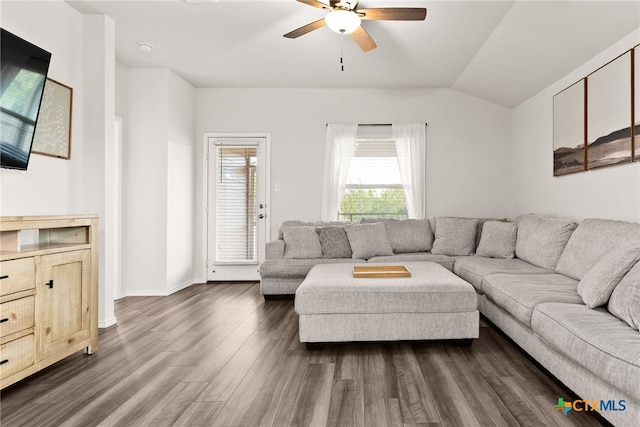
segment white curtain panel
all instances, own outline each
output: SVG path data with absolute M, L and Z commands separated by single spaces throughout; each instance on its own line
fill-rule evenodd
M 426 127 L 424 123 L 417 124 L 411 123 L 406 124 L 392 124 L 392 131 L 395 142 L 400 174 L 403 185 L 409 218 L 421 219 L 426 217 L 426 187 L 425 183 L 426 171 Z
M 356 143 L 357 131 L 357 124 L 328 124 L 327 127 L 322 194 L 322 206 L 321 219 L 324 221 L 335 221 L 344 193 L 349 166 L 354 153 Z

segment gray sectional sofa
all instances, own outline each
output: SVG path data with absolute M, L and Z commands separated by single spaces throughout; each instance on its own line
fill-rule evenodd
M 615 425 L 626 426 L 640 425 L 640 255 L 640 224 L 602 219 L 587 219 L 579 224 L 569 220 L 527 214 L 510 221 L 466 218 L 438 217 L 428 220 L 375 220 L 362 224 L 285 222 L 281 227 L 278 239 L 267 244 L 267 258 L 261 266 L 261 293 L 267 298 L 292 295 L 314 265 L 324 263 L 406 262 L 425 261 L 438 262 L 474 286 L 477 292 L 480 312 L 543 366 L 584 400 L 598 401 L 600 414 Z

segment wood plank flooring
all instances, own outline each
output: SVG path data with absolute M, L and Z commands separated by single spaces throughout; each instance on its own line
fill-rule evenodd
M 480 338 L 470 347 L 460 347 L 446 341 L 411 343 L 353 343 L 324 346 L 321 350 L 309 351 L 297 339 L 297 320 L 292 301 L 263 301 L 256 283 L 198 284 L 168 297 L 130 297 L 116 302 L 117 326 L 101 332 L 98 352 L 90 356 L 78 353 L 3 391 L 0 397 L 0 421 L 3 426 L 361 426 L 588 426 L 607 425 L 599 416 L 571 411 L 567 417 L 552 408 L 559 396 L 568 399 L 575 397 L 540 369 L 486 321 L 481 324 Z

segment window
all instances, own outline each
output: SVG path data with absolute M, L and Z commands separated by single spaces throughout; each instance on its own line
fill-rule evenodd
M 362 218 L 387 218 L 402 219 L 407 218 L 407 208 L 394 139 L 387 137 L 382 138 L 358 138 L 349 166 L 344 194 L 339 211 L 338 220 L 358 221 Z
M 215 254 L 215 261 L 221 263 L 236 263 L 257 262 L 258 241 L 257 236 L 257 172 L 258 146 L 217 146 L 216 197 L 216 228 L 217 244 Z
M 424 218 L 426 210 L 426 134 L 425 123 L 407 123 L 386 125 L 327 124 L 327 129 L 322 191 L 321 220 L 328 221 L 337 219 L 356 221 L 364 217 L 409 218 Z

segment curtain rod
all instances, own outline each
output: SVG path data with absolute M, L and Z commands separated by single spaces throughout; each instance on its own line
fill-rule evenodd
M 361 126 L 392 126 L 392 124 L 390 123 L 359 123 L 356 125 Z M 425 123 L 424 123 L 426 127 L 429 124 Z M 326 123 L 325 126 L 328 126 L 329 123 Z

